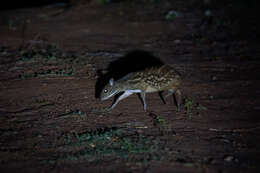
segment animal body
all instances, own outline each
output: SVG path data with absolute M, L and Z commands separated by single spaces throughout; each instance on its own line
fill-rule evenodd
M 116 81 L 112 77 L 108 83 L 103 89 L 101 93 L 101 100 L 106 100 L 114 96 L 119 93 L 123 92 L 123 94 L 118 97 L 109 109 L 113 109 L 117 105 L 119 101 L 135 93 L 140 93 L 141 98 L 143 103 L 144 110 L 146 111 L 147 107 L 146 100 L 145 98 L 147 93 L 157 92 L 161 93 L 164 91 L 168 91 L 168 95 L 162 96 L 164 103 L 166 103 L 165 99 L 171 95 L 175 95 L 177 106 L 177 110 L 180 111 L 181 97 L 181 93 L 180 89 L 181 79 L 180 74 L 172 67 L 168 65 L 161 65 L 163 66 L 158 66 L 147 68 L 142 71 L 134 72 L 128 74 L 122 78 Z

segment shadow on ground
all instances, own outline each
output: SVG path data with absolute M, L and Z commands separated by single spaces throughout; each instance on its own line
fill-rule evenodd
M 140 50 L 135 50 L 130 52 L 124 56 L 114 61 L 109 64 L 106 70 L 107 72 L 103 75 L 102 70 L 98 70 L 98 76 L 99 76 L 97 80 L 95 90 L 95 94 L 96 98 L 98 98 L 102 89 L 108 82 L 110 78 L 115 78 L 113 79 L 117 80 L 121 78 L 127 74 L 145 69 L 154 66 L 159 66 L 163 64 L 163 62 L 158 58 L 154 56 L 150 53 L 146 51 Z

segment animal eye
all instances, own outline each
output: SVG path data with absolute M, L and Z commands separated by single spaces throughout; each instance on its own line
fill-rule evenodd
M 105 88 L 104 93 L 107 93 L 109 91 L 106 89 Z

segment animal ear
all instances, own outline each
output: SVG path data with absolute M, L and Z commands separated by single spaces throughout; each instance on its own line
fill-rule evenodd
M 114 84 L 114 79 L 112 77 L 109 81 L 110 86 L 113 86 Z

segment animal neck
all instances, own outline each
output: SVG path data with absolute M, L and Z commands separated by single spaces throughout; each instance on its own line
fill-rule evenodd
M 116 95 L 117 94 L 126 90 L 126 87 L 123 82 L 118 82 L 114 84 L 114 90 L 116 91 Z

